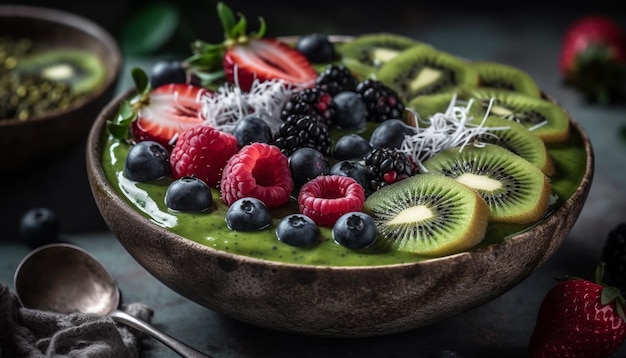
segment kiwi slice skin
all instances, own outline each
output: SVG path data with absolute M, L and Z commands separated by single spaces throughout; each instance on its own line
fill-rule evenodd
M 414 46 L 430 46 L 426 44 L 405 36 L 383 32 L 378 33 L 369 33 L 358 36 L 337 48 L 342 58 L 343 63 L 354 72 L 364 78 L 376 73 L 381 66 L 405 50 Z
M 563 108 L 554 103 L 544 99 L 536 98 L 526 95 L 505 90 L 485 88 L 465 88 L 460 91 L 460 97 L 465 99 L 474 98 L 476 107 L 481 109 L 485 114 L 488 109 L 491 101 L 492 105 L 489 114 L 517 122 L 523 125 L 534 134 L 538 136 L 547 144 L 564 142 L 569 138 L 570 132 L 569 116 Z
M 461 59 L 446 52 L 428 46 L 418 46 L 406 50 L 382 66 L 378 72 L 377 78 L 396 91 L 406 104 L 416 97 L 422 95 L 429 95 L 454 91 L 461 87 L 476 87 L 479 82 L 478 72 Z
M 527 73 L 518 68 L 506 64 L 487 61 L 473 61 L 468 64 L 478 72 L 479 78 L 479 87 L 494 88 L 511 91 L 524 94 L 532 97 L 541 98 L 541 92 L 539 87 L 533 78 Z
M 483 127 L 494 128 L 487 134 L 479 135 L 476 139 L 481 142 L 493 144 L 500 146 L 525 159 L 538 168 L 547 176 L 553 176 L 556 172 L 556 168 L 544 142 L 522 125 L 516 122 L 493 116 L 488 116 L 483 123 Z
M 452 148 L 438 153 L 423 163 L 428 172 L 440 173 L 460 181 L 477 192 L 489 204 L 492 222 L 519 224 L 527 224 L 537 222 L 547 214 L 551 192 L 551 186 L 547 177 L 543 172 L 526 160 L 508 150 L 494 144 L 485 144 L 481 147 L 470 145 L 460 148 Z
M 40 76 L 47 79 L 66 83 L 71 87 L 74 94 L 79 95 L 86 94 L 95 90 L 103 84 L 106 78 L 106 68 L 101 60 L 94 54 L 80 49 L 58 48 L 59 49 L 36 51 L 25 57 L 19 59 L 16 67 L 16 71 L 26 74 Z
M 379 241 L 391 249 L 431 257 L 445 256 L 469 250 L 484 239 L 489 219 L 489 209 L 484 200 L 468 187 L 448 177 L 433 173 L 416 175 L 380 189 L 369 196 L 364 203 L 363 211 L 373 217 L 379 231 Z

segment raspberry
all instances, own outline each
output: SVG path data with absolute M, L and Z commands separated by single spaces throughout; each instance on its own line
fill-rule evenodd
M 228 161 L 238 150 L 238 146 L 236 138 L 230 134 L 222 132 L 210 126 L 205 126 L 201 125 L 188 129 L 181 133 L 172 151 L 170 158 L 172 176 L 177 179 L 187 176 L 195 176 L 204 181 L 211 187 L 217 187 L 221 178 L 223 169 Z
M 239 199 L 246 197 L 252 197 L 261 201 L 269 208 L 277 207 L 288 203 L 294 185 L 287 157 L 276 146 L 264 143 L 257 142 L 245 146 L 229 160 L 222 174 L 221 189 L 222 200 L 229 206 Z
M 303 185 L 299 193 L 298 198 L 299 212 L 309 217 L 317 224 L 321 226 L 332 227 L 340 216 L 349 212 L 361 210 L 365 197 L 364 189 L 357 181 L 349 177 L 337 175 L 325 175 L 317 177 Z

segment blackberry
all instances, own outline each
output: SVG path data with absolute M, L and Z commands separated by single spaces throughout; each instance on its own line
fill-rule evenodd
M 361 96 L 366 106 L 368 114 L 366 120 L 374 122 L 382 122 L 389 119 L 399 119 L 403 116 L 405 108 L 404 104 L 396 92 L 379 81 L 371 79 L 367 79 L 357 84 L 355 91 Z
M 335 106 L 332 100 L 332 95 L 320 88 L 314 87 L 292 92 L 290 98 L 282 108 L 280 117 L 284 121 L 289 116 L 293 114 L 312 116 L 322 123 L 329 125 L 333 122 L 335 115 Z
M 603 260 L 605 264 L 605 276 L 607 284 L 617 287 L 623 291 L 626 291 L 626 223 L 621 223 L 610 231 L 606 240 L 603 250 Z
M 294 151 L 300 148 L 307 147 L 315 149 L 322 153 L 326 157 L 330 155 L 332 142 L 328 127 L 324 123 L 320 122 L 311 116 L 294 114 L 287 117 L 280 127 L 274 138 L 274 143 L 286 156 L 290 156 Z
M 395 149 L 384 147 L 373 149 L 364 159 L 370 192 L 373 192 L 385 186 L 407 178 L 413 175 L 413 167 L 407 156 L 403 153 Z
M 348 68 L 342 65 L 329 64 L 318 76 L 316 80 L 316 87 L 317 87 L 328 93 L 332 96 L 344 91 L 355 91 L 358 83 L 357 79 L 352 74 Z

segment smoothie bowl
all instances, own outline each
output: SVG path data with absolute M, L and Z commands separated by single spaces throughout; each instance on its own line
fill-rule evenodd
M 91 20 L 64 11 L 32 6 L 10 5 L 0 5 L 0 160 L 3 164 L 3 172 L 7 173 L 32 167 L 34 162 L 52 158 L 84 141 L 95 117 L 105 104 L 113 99 L 122 63 L 121 54 L 115 41 L 109 33 Z
M 136 86 L 106 106 L 95 121 L 88 138 L 87 157 L 88 174 L 94 198 L 108 226 L 126 249 L 151 274 L 182 296 L 240 321 L 282 331 L 327 337 L 366 337 L 393 333 L 427 325 L 475 307 L 503 294 L 538 268 L 557 250 L 573 226 L 585 202 L 593 176 L 593 152 L 586 134 L 565 110 L 531 84 L 522 72 L 502 66 L 492 72 L 473 69 L 485 63 L 468 64 L 432 47 L 414 42 L 404 47 L 397 45 L 407 40 L 384 33 L 331 42 L 335 52 L 317 68 L 300 43 L 289 47 L 298 51 L 313 70 L 313 85 L 279 73 L 264 79 L 261 69 L 246 86 L 244 63 L 234 50 L 227 57 L 239 65 L 225 69 L 225 85 L 206 86 L 195 77 L 193 96 L 189 96 L 188 75 L 177 84 L 150 85 L 144 72 L 133 71 Z M 344 67 L 355 76 L 355 86 L 376 74 L 376 84 L 365 85 L 390 98 L 387 106 L 402 110 L 385 119 L 380 113 L 359 121 L 346 113 L 373 113 L 366 104 L 361 112 L 338 98 L 345 92 L 359 93 L 362 103 L 369 103 L 363 90 L 335 89 L 351 81 L 332 75 L 331 86 L 319 79 Z M 192 122 L 172 140 L 157 140 L 154 122 L 163 130 L 164 98 L 177 98 L 176 123 Z M 508 131 L 517 124 L 529 125 L 523 133 L 534 131 L 529 141 L 541 144 L 533 156 L 520 149 L 520 155 L 503 148 Z M 317 91 L 330 96 L 333 111 L 306 112 L 314 123 L 288 119 L 297 116 L 291 98 L 314 98 L 313 103 L 324 102 Z M 487 78 L 508 76 L 523 84 L 520 89 L 497 90 L 488 86 Z M 183 199 L 185 190 L 172 195 L 174 185 L 192 182 L 191 187 L 208 187 L 209 194 L 193 191 L 193 200 Z M 357 142 L 349 142 L 347 151 L 338 145 L 342 138 L 355 134 L 367 139 L 371 147 L 359 154 Z M 542 117 L 542 125 L 507 119 L 513 110 Z M 251 115 L 261 117 L 263 124 L 239 133 L 239 124 Z M 187 75 L 195 70 L 192 65 L 209 47 L 198 46 L 198 55 L 186 62 Z M 356 56 L 349 45 L 363 40 L 371 50 L 360 50 Z M 482 157 L 486 151 L 499 158 L 494 169 L 493 160 L 467 159 L 471 155 Z M 145 167 L 127 159 L 145 157 L 156 160 Z M 394 68 L 420 68 L 428 74 L 423 78 L 416 69 L 399 75 Z M 408 86 L 393 78 L 416 76 Z M 462 166 L 454 153 L 464 153 L 462 161 L 480 163 Z M 504 208 L 508 197 L 515 197 L 515 209 Z M 299 148 L 316 149 L 295 160 Z M 364 61 L 363 54 L 375 57 L 382 52 L 381 61 Z M 406 58 L 424 62 L 419 66 L 406 65 Z M 437 80 L 436 72 L 449 73 L 448 80 Z M 437 150 L 424 150 L 437 137 Z M 141 141 L 148 150 L 132 153 Z M 436 127 L 447 131 L 443 136 L 431 133 Z M 236 111 L 227 105 L 236 96 Z M 338 170 L 345 160 L 353 165 Z M 278 106 L 266 102 L 278 98 Z M 203 166 L 193 161 L 202 156 Z M 525 109 L 514 108 L 521 101 Z

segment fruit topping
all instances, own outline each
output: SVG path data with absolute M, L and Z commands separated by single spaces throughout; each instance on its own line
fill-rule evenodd
M 307 59 L 313 63 L 327 63 L 335 60 L 336 54 L 335 47 L 327 35 L 316 33 L 311 33 L 300 37 L 296 43 L 295 48 L 304 55 Z
M 193 176 L 180 178 L 174 181 L 167 188 L 165 196 L 165 203 L 168 208 L 175 211 L 186 212 L 203 212 L 211 209 L 213 205 L 213 201 L 210 187 L 203 181 Z
M 54 242 L 58 239 L 59 229 L 59 219 L 56 213 L 52 210 L 46 207 L 37 207 L 28 210 L 22 215 L 18 227 L 20 236 L 30 245 L 35 247 Z
M 173 60 L 159 60 L 151 66 L 149 74 L 150 84 L 151 88 L 157 88 L 163 85 L 174 83 L 187 83 L 187 74 L 182 62 Z
M 244 197 L 237 200 L 229 206 L 226 215 L 226 221 L 227 225 L 231 230 L 238 231 L 258 231 L 266 228 L 271 224 L 272 218 L 270 213 L 266 205 L 262 201 L 252 197 Z
M 333 103 L 335 107 L 336 113 L 334 122 L 339 128 L 347 130 L 359 130 L 365 127 L 368 112 L 365 104 L 361 97 L 358 93 L 351 91 L 343 91 L 336 94 L 333 98 Z
M 338 218 L 344 214 L 349 212 L 361 210 L 365 198 L 365 194 L 362 186 L 353 179 L 348 177 L 335 175 L 325 175 L 316 177 L 302 186 L 297 199 L 300 213 L 309 217 L 318 225 L 328 227 L 333 227 Z
M 274 137 L 273 143 L 287 156 L 291 155 L 294 151 L 300 148 L 307 147 L 316 149 L 325 156 L 329 156 L 331 151 L 332 143 L 331 137 L 328 128 L 325 124 L 318 121 L 313 117 L 309 116 L 294 115 L 290 115 L 281 125 Z
M 376 225 L 372 217 L 365 213 L 358 211 L 357 211 L 344 214 L 338 219 L 332 229 L 332 236 L 335 241 L 340 244 L 351 249 L 359 249 L 366 248 L 372 245 L 376 240 L 378 233 Z
M 222 171 L 228 161 L 238 150 L 238 146 L 236 138 L 231 134 L 221 132 L 210 126 L 200 125 L 188 129 L 181 133 L 171 153 L 170 159 L 172 176 L 176 179 L 188 176 L 195 176 L 204 181 L 211 187 L 217 187 L 222 177 Z
M 230 158 L 224 169 L 220 186 L 222 201 L 231 206 L 236 201 L 245 197 L 253 197 L 263 202 L 268 208 L 272 208 L 284 205 L 288 202 L 294 186 L 288 159 L 276 146 L 263 143 L 253 143 L 240 149 L 238 153 Z
M 267 122 L 257 115 L 252 114 L 247 116 L 236 122 L 235 126 L 232 133 L 237 140 L 239 147 L 241 147 L 255 142 L 266 143 L 270 143 L 273 138 L 271 129 Z
M 282 108 L 280 118 L 285 121 L 290 115 L 306 115 L 314 117 L 319 121 L 328 125 L 329 125 L 334 121 L 336 111 L 332 96 L 327 92 L 317 87 L 314 87 L 301 90 L 293 91 L 291 96 Z
M 402 144 L 407 136 L 411 136 L 416 134 L 416 129 L 413 127 L 408 125 L 400 119 L 390 119 L 381 123 L 373 130 L 369 141 L 372 148 L 380 148 L 384 147 L 398 149 L 402 147 Z
M 295 188 L 299 188 L 308 181 L 320 175 L 325 175 L 329 174 L 329 164 L 327 158 L 322 153 L 317 150 L 312 148 L 304 147 L 305 148 L 300 148 L 293 152 L 288 158 L 294 184 Z
M 220 44 L 209 44 L 199 39 L 192 44 L 194 54 L 188 61 L 191 65 L 193 71 L 198 73 L 202 77 L 206 77 L 208 73 L 213 73 L 220 70 L 220 65 L 225 74 L 226 80 L 237 85 L 244 91 L 249 91 L 254 81 L 262 81 L 280 79 L 296 87 L 308 88 L 315 84 L 316 72 L 310 61 L 300 52 L 281 40 L 274 38 L 264 38 L 266 28 L 264 20 L 260 18 L 260 27 L 257 33 L 246 34 L 247 20 L 241 13 L 237 19 L 234 12 L 224 4 L 220 2 L 216 5 L 220 21 L 225 31 L 225 41 Z
M 338 160 L 362 160 L 372 149 L 370 142 L 359 134 L 352 133 L 342 136 L 336 141 L 332 151 L 334 158 Z
M 160 179 L 170 175 L 171 171 L 170 166 L 170 152 L 159 143 L 152 141 L 142 141 L 132 146 L 129 150 L 125 160 L 123 174 L 128 179 L 140 182 L 147 182 Z
M 158 142 L 170 150 L 173 146 L 178 136 L 183 130 L 200 125 L 203 121 L 200 114 L 202 96 L 211 93 L 203 88 L 186 84 L 167 84 L 156 88 L 150 92 L 148 100 L 138 106 L 137 118 L 132 122 L 131 129 L 134 141 L 152 140 Z
M 551 186 L 547 177 L 538 168 L 519 156 L 514 154 L 508 150 L 493 144 L 485 144 L 479 147 L 470 145 L 460 148 L 452 148 L 438 153 L 424 163 L 426 171 L 440 173 L 453 178 L 476 191 L 488 204 L 491 214 L 491 221 L 496 222 L 523 224 L 535 222 L 544 217 L 548 210 L 551 193 Z
M 365 166 L 369 185 L 369 191 L 374 191 L 407 178 L 413 175 L 412 164 L 406 155 L 398 150 L 385 147 L 373 149 L 364 159 Z
M 369 183 L 365 166 L 359 161 L 349 160 L 344 160 L 334 163 L 330 169 L 330 174 L 344 176 L 349 177 L 353 179 L 359 183 L 364 189 L 369 194 Z
M 524 94 L 532 97 L 541 98 L 541 92 L 539 87 L 532 77 L 527 73 L 518 68 L 501 63 L 486 61 L 471 61 L 468 65 L 472 67 L 478 72 L 479 80 L 479 87 L 502 89 Z
M 382 122 L 391 119 L 401 119 L 404 115 L 405 105 L 394 90 L 393 90 L 379 81 L 371 79 L 366 79 L 358 84 L 355 90 L 361 97 L 366 106 L 368 114 L 366 120 L 374 122 Z
M 346 67 L 342 65 L 329 64 L 322 72 L 317 75 L 316 82 L 316 86 L 333 96 L 344 91 L 355 91 L 358 81 L 353 75 L 351 71 Z
M 312 219 L 305 215 L 297 213 L 293 213 L 281 218 L 276 227 L 276 237 L 282 242 L 294 246 L 311 246 L 320 241 L 320 233 L 319 228 Z
M 483 199 L 467 186 L 441 174 L 427 173 L 414 176 L 390 186 L 383 187 L 369 196 L 363 206 L 363 211 L 372 216 L 378 228 L 381 242 L 392 249 L 431 257 L 448 255 L 470 249 L 484 239 L 489 217 L 489 208 Z

